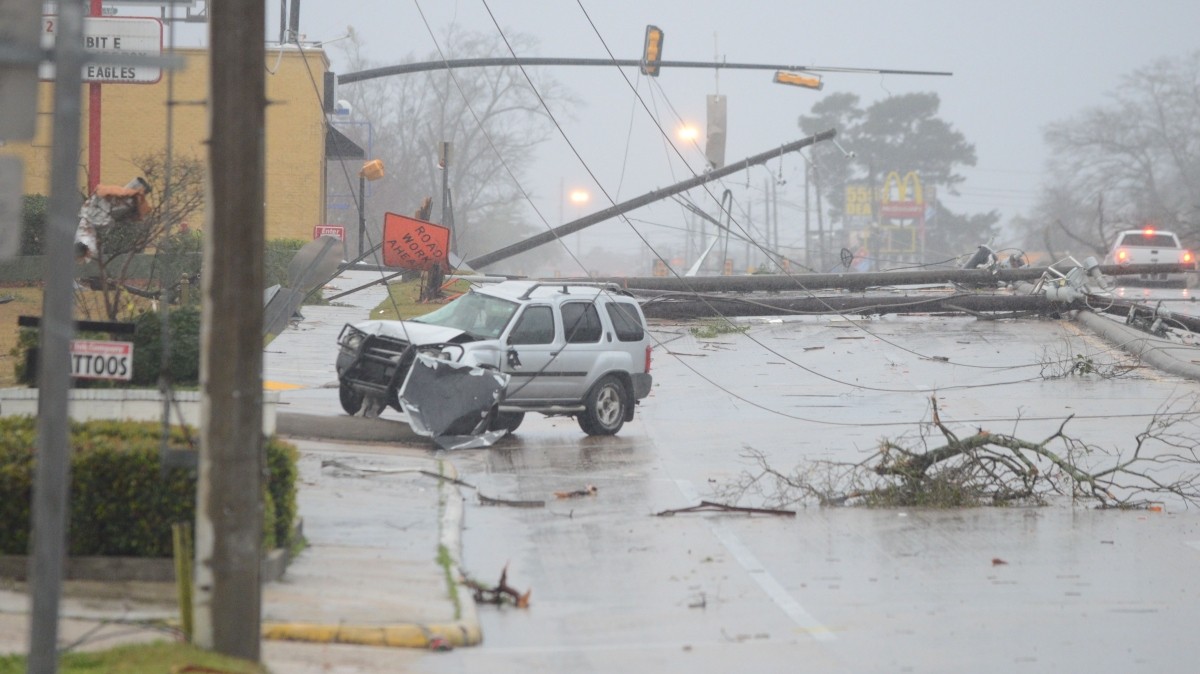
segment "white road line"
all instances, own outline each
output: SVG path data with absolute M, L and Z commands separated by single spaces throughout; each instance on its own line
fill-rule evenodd
M 818 641 L 835 641 L 836 636 L 792 597 L 788 592 L 765 568 L 749 548 L 745 546 L 735 534 L 715 520 L 709 520 L 709 526 L 715 536 L 756 583 L 779 608 L 801 628 Z M 697 502 L 701 500 L 692 483 L 678 478 L 675 483 L 687 500 Z

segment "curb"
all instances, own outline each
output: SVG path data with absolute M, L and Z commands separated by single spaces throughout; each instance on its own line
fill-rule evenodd
M 458 486 L 443 479 L 439 485 L 441 507 L 439 544 L 445 548 L 450 558 L 447 574 L 457 597 L 458 620 L 449 623 L 377 625 L 334 625 L 307 623 L 268 623 L 263 625 L 262 638 L 270 640 L 344 644 L 404 648 L 433 648 L 474 646 L 482 643 L 482 633 L 473 594 L 462 582 L 461 563 L 461 533 L 464 510 L 464 499 Z M 446 461 L 439 461 L 438 466 L 447 477 L 457 479 L 457 472 L 453 464 Z
M 325 416 L 290 412 L 276 412 L 276 434 L 281 436 L 361 442 L 387 442 L 428 445 L 432 444 L 430 438 L 416 434 L 407 424 L 399 421 L 380 419 L 371 419 L 346 415 Z

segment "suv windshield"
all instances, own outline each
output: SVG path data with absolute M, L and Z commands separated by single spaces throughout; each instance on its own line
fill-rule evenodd
M 497 339 L 518 308 L 518 303 L 474 292 L 470 292 L 437 310 L 411 320 L 415 322 L 460 329 L 478 338 L 489 339 Z

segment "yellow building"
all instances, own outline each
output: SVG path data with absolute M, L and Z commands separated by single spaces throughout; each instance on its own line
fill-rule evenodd
M 289 46 L 268 51 L 266 62 L 266 127 L 265 212 L 266 238 L 312 238 L 314 227 L 325 222 L 325 116 L 322 109 L 323 80 L 330 63 L 322 50 Z M 101 84 L 101 122 L 100 183 L 123 185 L 139 174 L 132 158 L 162 152 L 167 144 L 168 91 L 174 101 L 173 150 L 176 157 L 192 157 L 207 161 L 209 52 L 205 49 L 182 49 L 175 52 L 185 60 L 185 67 L 171 75 L 166 72 L 157 84 Z M 0 149 L 0 153 L 23 157 L 25 164 L 25 194 L 49 194 L 53 85 L 47 82 L 40 85 L 36 136 L 31 143 L 11 143 Z M 87 186 L 88 144 L 88 85 L 84 85 L 80 167 L 80 187 Z M 205 214 L 198 211 L 188 223 L 195 228 L 203 228 Z

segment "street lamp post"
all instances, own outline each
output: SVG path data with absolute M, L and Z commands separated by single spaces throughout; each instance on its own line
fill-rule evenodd
M 358 207 L 359 230 L 358 237 L 358 257 L 362 257 L 364 253 L 364 242 L 366 226 L 365 199 L 366 182 L 381 179 L 384 175 L 384 167 L 381 160 L 376 159 L 364 163 L 359 174 Z
M 566 198 L 578 209 L 590 201 L 590 194 L 587 190 L 580 188 L 574 188 L 565 194 Z M 581 247 L 582 232 L 577 232 L 575 241 L 576 245 L 576 256 L 581 255 Z M 560 221 L 563 219 L 560 213 Z

